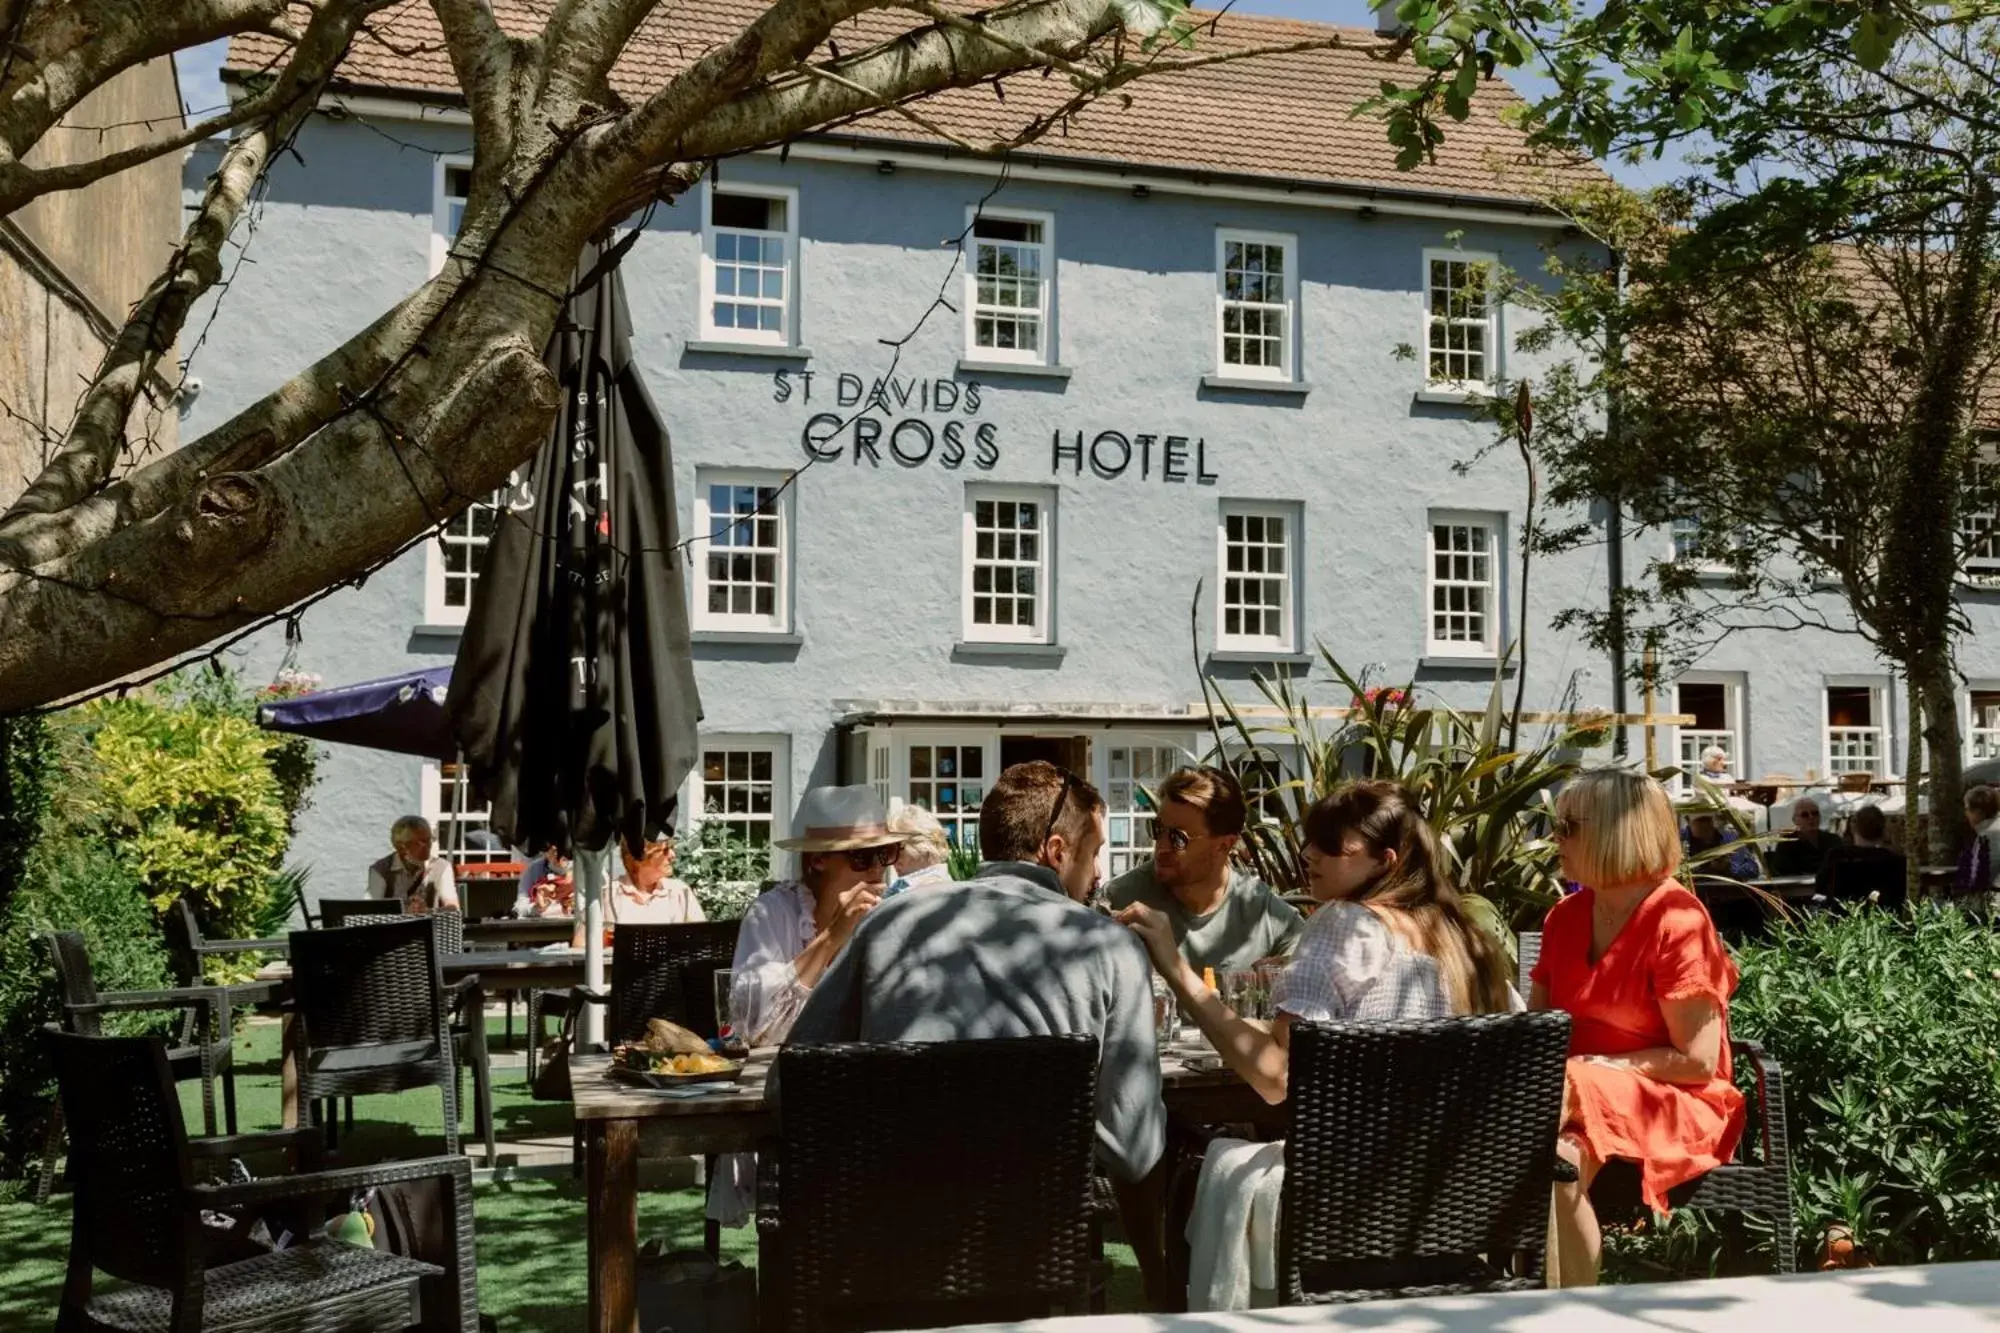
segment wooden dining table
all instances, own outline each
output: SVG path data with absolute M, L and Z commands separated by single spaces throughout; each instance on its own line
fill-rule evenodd
M 577 1056 L 570 1062 L 575 1114 L 583 1134 L 587 1223 L 588 1333 L 637 1333 L 638 1234 L 637 1217 L 639 1162 L 646 1157 L 697 1157 L 754 1150 L 777 1132 L 777 1115 L 765 1104 L 765 1085 L 777 1047 L 754 1050 L 736 1082 L 657 1092 L 611 1078 L 609 1055 Z M 1285 1109 L 1270 1107 L 1235 1074 L 1223 1067 L 1197 1068 L 1188 1062 L 1213 1053 L 1199 1043 L 1176 1043 L 1161 1054 L 1162 1093 L 1169 1111 L 1203 1123 L 1268 1122 Z

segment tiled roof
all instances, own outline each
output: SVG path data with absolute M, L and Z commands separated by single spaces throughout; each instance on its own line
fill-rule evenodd
M 1526 163 L 1524 136 L 1502 119 L 1521 99 L 1501 80 L 1481 83 L 1468 121 L 1450 124 L 1436 161 L 1409 172 L 1398 171 L 1381 121 L 1351 111 L 1376 91 L 1389 67 L 1366 51 L 1380 43 L 1373 31 L 1230 12 L 1196 35 L 1195 55 L 1342 36 L 1354 39 L 1355 47 L 1266 56 L 1143 79 L 1100 100 L 1023 151 L 1059 161 L 1065 157 L 1295 182 L 1524 200 L 1532 193 L 1507 171 Z M 437 20 L 427 0 L 407 0 L 383 13 L 357 41 L 343 68 L 342 85 L 349 89 L 455 98 L 458 90 Z M 614 89 L 629 100 L 641 100 L 706 49 L 737 31 L 767 7 L 756 0 L 684 0 L 660 7 L 637 34 L 611 76 Z M 1006 79 L 1004 101 L 988 86 L 943 92 L 921 103 L 924 116 L 976 144 L 1014 135 L 1032 116 L 1057 107 L 1072 88 L 1064 80 L 1035 71 Z M 833 38 L 849 54 L 922 22 L 906 10 L 880 10 L 840 25 Z M 844 133 L 943 147 L 941 141 L 903 117 L 883 111 L 857 122 Z M 490 0 L 503 30 L 526 38 L 541 31 L 547 0 Z M 254 34 L 232 42 L 225 71 L 252 71 L 284 56 L 276 39 Z

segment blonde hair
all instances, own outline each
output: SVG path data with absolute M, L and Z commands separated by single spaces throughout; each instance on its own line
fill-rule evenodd
M 901 803 L 888 820 L 888 831 L 903 838 L 905 846 L 921 868 L 946 863 L 950 854 L 950 844 L 939 820 L 921 804 Z
M 1586 887 L 1606 888 L 1665 878 L 1678 870 L 1683 850 L 1672 805 L 1663 787 L 1651 777 L 1625 769 L 1603 768 L 1582 773 L 1564 788 L 1556 802 L 1557 819 L 1575 827 L 1565 854 Z

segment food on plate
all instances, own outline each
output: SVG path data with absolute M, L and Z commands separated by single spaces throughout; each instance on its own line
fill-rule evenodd
M 703 1074 L 725 1072 L 739 1067 L 737 1062 L 731 1061 L 711 1053 L 653 1056 L 650 1063 L 651 1072 L 661 1074 Z
M 706 1055 L 711 1052 L 707 1041 L 686 1028 L 661 1018 L 653 1018 L 648 1021 L 643 1047 L 653 1055 Z

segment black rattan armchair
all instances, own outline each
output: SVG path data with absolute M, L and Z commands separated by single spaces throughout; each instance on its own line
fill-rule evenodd
M 395 899 L 365 897 L 354 899 L 337 899 L 323 898 L 318 901 L 319 927 L 338 929 L 353 923 L 352 919 L 358 917 L 399 916 L 404 914 L 401 903 Z
M 219 1074 L 223 1089 L 224 1121 L 229 1134 L 236 1133 L 237 1121 L 230 1042 L 231 1021 L 230 996 L 225 988 L 195 987 L 157 991 L 99 992 L 83 935 L 65 930 L 47 936 L 63 1000 L 63 1028 L 87 1036 L 99 1035 L 105 1014 L 153 1011 L 178 1012 L 166 1058 L 175 1080 L 201 1079 L 205 1132 L 216 1132 L 215 1089 Z M 52 1190 L 64 1129 L 60 1100 L 50 1110 L 36 1200 L 44 1203 Z
M 484 998 L 476 976 L 463 979 L 447 993 L 441 981 L 439 933 L 434 917 L 414 916 L 359 925 L 293 933 L 290 946 L 301 1103 L 437 1085 L 443 1097 L 447 1151 L 459 1152 L 457 1073 L 459 1043 L 448 1013 L 454 1006 L 469 1016 L 464 1046 L 472 1072 L 488 1164 L 495 1155 L 490 1101 L 490 1078 L 484 1036 Z M 333 1116 L 329 1107 L 327 1129 L 332 1140 Z
M 715 972 L 731 967 L 741 924 L 739 920 L 674 924 L 630 924 L 616 927 L 609 994 L 578 987 L 569 992 L 572 1019 L 583 1002 L 607 1005 L 606 1040 L 614 1044 L 643 1037 L 648 1019 L 665 1018 L 707 1039 L 718 1036 L 712 982 Z
M 1277 1272 L 1280 1298 L 1286 1304 L 1348 1302 L 1393 1297 L 1541 1287 L 1552 1183 L 1575 1174 L 1556 1154 L 1569 1034 L 1568 1015 L 1546 1012 L 1457 1018 L 1423 1023 L 1293 1023 L 1288 1080 L 1292 1122 L 1286 1142 Z
M 163 1042 L 155 1038 L 106 1038 L 51 1031 L 60 1088 L 71 1126 L 75 1191 L 70 1258 L 57 1321 L 58 1333 L 104 1330 L 191 1333 L 206 1329 L 308 1333 L 368 1333 L 413 1327 L 476 1333 L 478 1322 L 469 1165 L 460 1156 L 234 1183 L 203 1183 L 201 1166 L 272 1145 L 309 1146 L 313 1135 L 296 1131 L 189 1140 Z M 342 1211 L 352 1190 L 435 1177 L 445 1178 L 455 1242 L 449 1265 L 422 1262 L 311 1235 L 320 1202 L 331 1196 Z M 285 1251 L 244 1256 L 203 1219 L 203 1211 L 266 1214 L 304 1200 L 299 1232 Z M 128 1285 L 93 1295 L 99 1272 Z
M 1774 1265 L 1779 1274 L 1797 1271 L 1796 1219 L 1790 1191 L 1787 1117 L 1781 1066 L 1758 1043 L 1731 1039 L 1733 1067 L 1752 1070 L 1754 1082 L 1748 1127 L 1731 1162 L 1668 1193 L 1671 1206 L 1710 1209 L 1739 1215 L 1727 1221 L 1727 1236 L 1733 1250 L 1742 1250 L 1740 1214 L 1754 1213 L 1767 1217 L 1773 1228 Z M 1602 1170 L 1591 1188 L 1592 1204 L 1603 1218 L 1635 1216 L 1641 1211 L 1637 1170 L 1629 1163 L 1612 1162 Z M 1524 998 L 1530 990 L 1529 973 L 1540 954 L 1541 933 L 1525 932 L 1518 937 L 1519 987 Z
M 786 1047 L 778 1054 L 779 1138 L 759 1152 L 758 1223 L 761 1333 L 908 1328 L 1037 1318 L 1058 1310 L 1085 1313 L 1092 1280 L 1091 1183 L 1098 1042 L 1091 1036 L 1055 1036 L 916 1044 L 840 1044 Z
M 206 960 L 212 957 L 228 957 L 245 953 L 265 953 L 283 957 L 290 946 L 287 939 L 239 939 L 209 940 L 204 937 L 191 904 L 184 898 L 177 899 L 166 915 L 165 930 L 168 959 L 177 987 L 188 988 L 216 985 L 206 979 Z M 252 981 L 222 985 L 229 993 L 233 1008 L 245 1008 L 268 1001 L 279 989 L 276 982 Z

